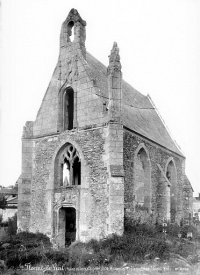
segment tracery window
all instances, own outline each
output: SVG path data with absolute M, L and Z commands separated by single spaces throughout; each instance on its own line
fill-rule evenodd
M 64 152 L 63 152 L 61 165 L 62 169 L 62 185 L 65 187 L 73 185 L 80 185 L 81 183 L 81 165 L 79 155 L 77 151 L 73 145 L 69 144 L 66 148 Z
M 77 185 L 81 185 L 81 163 L 78 151 L 76 149 L 72 144 L 67 144 L 66 146 L 61 149 L 56 158 L 55 166 L 55 187 L 57 188 L 61 187 L 65 187 Z

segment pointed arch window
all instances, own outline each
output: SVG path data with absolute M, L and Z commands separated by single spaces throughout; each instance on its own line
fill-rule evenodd
M 55 174 L 55 187 L 66 187 L 66 188 L 70 186 L 81 185 L 81 163 L 78 151 L 76 149 L 72 144 L 67 144 L 67 146 L 62 149 L 58 154 L 55 165 L 56 165 Z
M 150 211 L 151 207 L 151 186 L 150 161 L 146 152 L 142 147 L 137 154 L 136 152 L 134 167 L 134 180 L 135 200 L 136 206 L 139 206 L 149 211 Z
M 81 164 L 78 152 L 77 151 L 74 146 L 70 144 L 71 145 L 68 145 L 64 152 L 63 152 L 61 165 L 62 169 L 62 176 L 61 185 L 65 187 L 75 185 L 80 185 L 81 183 Z
M 74 109 L 75 104 L 74 101 L 75 103 L 74 89 L 73 91 L 72 87 L 65 87 L 61 89 L 59 93 L 59 100 L 58 119 L 58 132 L 61 132 L 67 130 L 72 130 L 75 126 L 75 117 L 74 112 L 75 114 L 75 107 Z
M 74 128 L 73 126 L 74 114 L 74 92 L 72 88 L 70 87 L 65 90 L 63 97 L 63 113 L 64 119 L 63 117 L 64 126 L 64 130 L 70 130 Z

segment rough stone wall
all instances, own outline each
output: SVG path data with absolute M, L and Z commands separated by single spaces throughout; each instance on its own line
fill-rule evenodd
M 85 171 L 82 175 L 81 186 L 79 186 L 82 197 L 76 197 L 76 206 L 81 203 L 82 205 L 80 209 L 78 209 L 81 223 L 80 226 L 79 238 L 81 239 L 96 238 L 105 236 L 107 229 L 106 220 L 108 216 L 107 211 L 108 200 L 107 181 L 107 168 L 104 164 L 103 160 L 105 139 L 103 138 L 104 134 L 104 128 L 97 128 L 99 129 L 81 130 L 67 131 L 58 136 L 41 138 L 35 141 L 35 169 L 33 173 L 32 184 L 31 211 L 31 221 L 30 230 L 34 232 L 38 230 L 48 235 L 52 234 L 51 233 L 53 205 L 57 203 L 63 191 L 54 190 L 53 184 L 54 180 L 53 174 L 54 168 L 53 158 L 57 148 L 60 148 L 61 144 L 70 142 L 78 145 L 77 151 L 80 147 L 84 158 L 85 159 L 80 161 L 85 168 L 81 166 L 82 170 Z M 55 200 L 54 191 L 56 192 L 57 201 Z M 53 201 L 51 201 L 51 197 L 53 194 Z
M 80 16 L 76 10 L 72 9 L 62 26 L 60 40 L 60 51 L 57 65 L 41 105 L 35 122 L 27 122 L 22 139 L 22 181 L 19 186 L 18 227 L 23 230 L 38 231 L 45 233 L 53 239 L 59 234 L 59 208 L 64 207 L 74 207 L 76 210 L 77 240 L 87 241 L 92 238 L 102 238 L 111 233 L 122 234 L 123 230 L 124 215 L 131 216 L 135 211 L 135 190 L 137 186 L 134 181 L 137 177 L 140 184 L 145 180 L 145 196 L 150 212 L 154 218 L 167 217 L 170 197 L 169 190 L 170 183 L 166 176 L 167 165 L 171 159 L 176 167 L 177 185 L 177 215 L 176 220 L 180 221 L 187 206 L 183 202 L 183 190 L 185 175 L 184 158 L 130 131 L 123 129 L 122 113 L 121 109 L 122 101 L 122 77 L 119 50 L 115 42 L 109 57 L 109 65 L 107 71 L 107 83 L 109 99 L 105 101 L 101 96 L 101 91 L 96 83 L 96 77 L 87 62 L 85 43 L 85 29 L 86 23 Z M 62 188 L 58 188 L 56 180 L 56 156 L 70 142 L 80 154 L 81 166 L 81 185 Z M 67 89 L 73 90 L 73 109 L 73 126 L 70 131 L 65 129 L 65 118 L 64 114 L 66 105 L 65 96 Z M 136 156 L 139 150 L 145 146 L 145 160 L 136 163 Z M 74 28 L 74 42 L 70 39 L 73 26 Z M 151 191 L 148 187 L 150 177 Z M 59 241 L 63 243 L 63 234 Z M 146 165 L 146 169 L 142 169 L 142 165 Z M 151 194 L 151 200 L 149 203 L 149 194 Z M 105 109 L 105 102 L 109 103 Z
M 193 211 L 193 190 L 191 185 L 186 175 L 185 178 L 183 192 L 183 203 L 184 217 L 184 222 L 187 223 L 192 223 Z
M 29 229 L 30 223 L 30 208 L 31 188 L 32 174 L 34 167 L 33 158 L 34 160 L 34 148 L 35 144 L 34 140 L 30 139 L 32 135 L 33 129 L 33 123 L 31 122 L 27 122 L 25 127 L 24 128 L 22 140 L 22 167 L 21 180 L 18 187 L 18 227 L 19 229 L 24 231 Z
M 85 37 L 85 28 L 86 22 L 82 20 L 76 10 L 71 10 L 61 29 L 60 44 L 60 52 L 57 65 L 43 100 L 36 119 L 31 125 L 26 127 L 23 142 L 25 148 L 26 144 L 32 144 L 32 148 L 28 155 L 23 153 L 24 170 L 20 189 L 25 183 L 27 195 L 21 191 L 19 211 L 26 212 L 24 223 L 21 214 L 20 219 L 20 229 L 29 229 L 34 232 L 40 231 L 52 237 L 56 234 L 56 220 L 59 209 L 64 201 L 70 200 L 71 205 L 76 208 L 78 220 L 78 239 L 85 240 L 92 238 L 100 238 L 114 232 L 122 233 L 123 229 L 124 205 L 123 168 L 123 132 L 120 117 L 121 85 L 121 67 L 118 48 L 115 42 L 111 55 L 108 80 L 111 105 L 108 112 L 105 108 L 105 101 L 99 95 L 100 91 L 96 84 L 95 77 L 86 60 Z M 81 186 L 66 190 L 58 190 L 54 189 L 55 160 L 56 154 L 64 144 L 63 140 L 70 143 L 81 153 L 84 164 L 81 168 Z M 74 109 L 73 130 L 65 131 L 63 120 L 63 99 L 65 91 L 70 86 L 74 92 Z M 71 28 L 74 23 L 74 41 L 70 40 Z
M 161 177 L 161 173 L 158 164 L 159 164 L 163 174 L 165 173 L 166 167 L 168 160 L 172 157 L 175 163 L 177 172 L 177 216 L 176 220 L 179 221 L 183 216 L 182 194 L 183 190 L 183 180 L 184 172 L 182 169 L 182 163 L 184 162 L 184 158 L 177 155 L 163 148 L 158 145 L 151 142 L 146 139 L 141 137 L 134 133 L 124 129 L 124 157 L 125 185 L 125 215 L 127 216 L 134 212 L 133 204 L 134 200 L 134 158 L 135 152 L 140 144 L 144 144 L 148 151 L 151 165 L 151 180 L 152 196 L 151 203 L 152 207 L 151 212 L 155 219 L 159 213 L 165 213 L 166 204 L 164 203 L 159 204 L 159 198 L 163 202 L 166 198 L 159 197 L 164 190 L 159 190 L 158 186 L 161 187 L 161 183 L 160 179 Z M 166 182 L 165 187 L 168 183 Z M 168 180 L 166 179 L 163 180 L 166 181 Z
M 105 153 L 104 159 L 107 166 L 108 179 L 107 180 L 109 195 L 109 202 L 107 206 L 107 210 L 109 214 L 108 216 L 107 223 L 108 233 L 115 233 L 119 234 L 119 235 L 123 233 L 124 223 L 123 225 L 124 217 L 124 180 L 123 157 L 123 130 L 122 125 L 109 123 L 106 130 Z

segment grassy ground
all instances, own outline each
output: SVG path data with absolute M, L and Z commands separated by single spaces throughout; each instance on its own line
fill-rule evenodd
M 181 275 L 185 274 L 192 275 L 200 275 L 200 239 L 197 234 L 194 241 L 190 241 L 186 239 L 177 237 L 177 232 L 173 233 L 173 228 L 170 228 L 169 234 L 165 235 L 155 228 L 142 224 L 138 224 L 132 227 L 122 236 L 113 235 L 99 241 L 93 239 L 87 243 L 75 242 L 69 247 L 63 249 L 53 248 L 48 237 L 40 233 L 35 234 L 33 233 L 23 232 L 9 237 L 0 243 L 0 274 L 11 275 L 35 275 L 50 274 L 54 275 L 83 274 L 90 275 L 88 274 L 105 275 L 111 274 L 140 275 L 155 275 L 159 274 L 170 275 Z
M 196 249 L 188 251 L 190 255 L 186 258 L 179 256 L 181 255 L 171 253 L 170 258 L 166 261 L 161 262 L 157 257 L 153 260 L 145 260 L 142 264 L 126 263 L 121 262 L 115 263 L 115 266 L 110 266 L 79 268 L 62 268 L 62 266 L 57 266 L 53 264 L 38 264 L 34 266 L 28 265 L 24 266 L 23 269 L 15 269 L 17 270 L 10 269 L 0 274 L 9 275 L 41 275 L 45 274 L 52 275 L 83 275 L 81 274 L 90 275 L 94 274 L 97 275 L 161 275 L 159 274 L 168 275 L 200 275 L 200 242 L 190 242 L 190 247 L 194 246 Z

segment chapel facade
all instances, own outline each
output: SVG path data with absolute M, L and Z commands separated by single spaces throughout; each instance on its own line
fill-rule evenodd
M 86 37 L 86 22 L 82 19 L 77 10 L 72 9 L 62 25 L 60 37 L 60 50 L 57 64 L 37 115 L 36 120 L 26 122 L 23 132 L 22 141 L 22 171 L 18 197 L 18 230 L 36 232 L 38 231 L 48 235 L 58 246 L 64 246 L 76 240 L 87 241 L 92 238 L 100 239 L 113 233 L 122 234 L 124 229 L 124 219 L 144 214 L 150 216 L 157 221 L 166 220 L 179 223 L 184 220 L 188 220 L 191 214 L 192 188 L 185 174 L 185 157 L 171 137 L 151 98 L 140 93 L 123 80 L 122 76 L 119 49 L 115 42 L 110 54 L 108 68 L 86 51 L 85 43 Z M 74 31 L 74 41 L 70 40 Z

